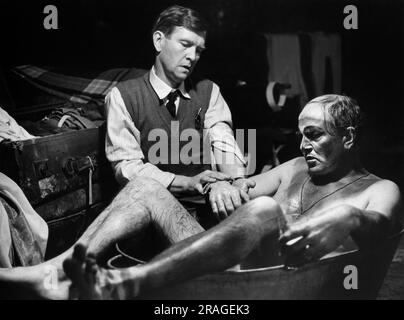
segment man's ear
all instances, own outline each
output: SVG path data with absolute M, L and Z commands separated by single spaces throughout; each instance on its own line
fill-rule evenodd
M 348 127 L 347 126 L 345 135 L 343 137 L 343 143 L 345 148 L 349 150 L 350 149 L 352 148 L 355 142 L 356 138 L 356 131 L 354 127 Z
M 164 36 L 163 32 L 159 31 L 155 31 L 153 34 L 153 42 L 155 49 L 158 53 L 161 52 L 162 48 L 162 43 L 164 40 Z

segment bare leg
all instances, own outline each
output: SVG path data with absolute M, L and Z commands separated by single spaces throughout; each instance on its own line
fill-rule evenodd
M 144 178 L 136 178 L 125 186 L 112 202 L 95 220 L 77 242 L 83 244 L 87 247 L 90 254 L 98 259 L 107 249 L 117 241 L 124 239 L 138 232 L 150 224 L 155 225 L 172 244 L 204 230 L 167 190 L 155 180 Z M 59 256 L 40 265 L 28 268 L 0 269 L 0 285 L 15 284 L 19 283 L 23 287 L 30 287 L 42 296 L 59 297 L 67 296 L 65 283 L 67 279 L 62 266 L 63 261 L 73 253 L 73 247 Z M 63 292 L 52 291 L 43 289 L 44 278 L 49 271 L 51 267 L 56 267 L 59 286 Z
M 174 243 L 200 232 L 205 231 L 188 213 L 174 197 L 159 183 L 152 179 L 138 177 L 128 183 L 115 198 L 112 202 L 95 220 L 83 234 L 78 241 L 88 247 L 88 252 L 94 255 L 98 258 L 104 252 L 113 244 L 130 236 L 137 233 L 145 228 L 150 224 L 154 224 L 163 234 L 167 238 L 170 243 Z M 57 261 L 63 259 L 72 253 L 71 248 L 68 252 L 64 253 L 62 257 L 57 257 Z
M 105 298 L 131 299 L 144 292 L 190 279 L 208 273 L 224 270 L 239 262 L 249 254 L 259 243 L 264 237 L 271 233 L 278 232 L 279 219 L 283 218 L 282 211 L 276 202 L 268 197 L 260 197 L 237 209 L 233 214 L 218 225 L 207 231 L 190 237 L 174 245 L 156 257 L 147 264 L 121 270 L 105 270 L 99 267 L 96 274 L 92 273 L 91 281 L 86 281 L 82 271 L 85 264 L 85 259 L 70 259 L 66 261 L 67 273 L 72 276 L 73 282 L 82 282 L 78 286 L 84 288 L 85 298 L 91 297 L 87 292 L 93 292 L 92 297 Z

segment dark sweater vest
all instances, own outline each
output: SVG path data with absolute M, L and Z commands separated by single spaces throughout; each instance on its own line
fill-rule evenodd
M 186 99 L 181 96 L 176 117 L 173 118 L 150 84 L 148 72 L 144 76 L 119 83 L 117 87 L 120 92 L 126 107 L 136 127 L 140 132 L 140 146 L 145 157 L 144 161 L 152 163 L 162 170 L 186 176 L 193 176 L 205 170 L 210 169 L 210 146 L 208 142 L 203 140 L 203 126 L 205 114 L 209 105 L 212 88 L 212 81 L 204 80 L 194 85 L 186 84 L 186 89 L 192 99 Z M 199 118 L 200 127 L 197 123 Z

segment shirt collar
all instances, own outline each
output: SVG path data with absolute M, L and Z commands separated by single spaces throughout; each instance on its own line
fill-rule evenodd
M 170 92 L 174 90 L 174 88 L 172 88 L 163 81 L 156 75 L 154 66 L 153 66 L 149 74 L 149 79 L 152 86 L 159 98 L 161 100 L 165 99 Z M 178 89 L 183 97 L 187 99 L 191 99 L 191 98 L 188 92 L 186 91 L 184 82 L 182 82 Z

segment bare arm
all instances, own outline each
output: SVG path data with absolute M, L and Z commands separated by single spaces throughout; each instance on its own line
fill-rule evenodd
M 249 195 L 251 199 L 256 198 L 260 196 L 273 196 L 278 190 L 281 183 L 283 179 L 287 179 L 292 176 L 295 171 L 299 169 L 297 168 L 302 165 L 302 158 L 295 158 L 280 165 L 264 173 L 249 178 L 256 183 L 255 187 L 249 190 Z
M 250 200 L 250 199 L 265 195 L 266 196 L 273 196 L 277 191 L 283 179 L 289 175 L 292 175 L 296 168 L 300 163 L 300 159 L 296 158 L 285 163 L 269 171 L 250 178 L 242 178 L 235 181 L 232 186 L 232 190 L 224 188 L 231 200 L 228 200 L 221 195 L 220 191 L 211 193 L 209 197 L 213 212 L 217 214 L 222 218 L 226 216 L 242 204 Z M 214 183 L 211 189 L 215 192 Z M 224 183 L 218 181 L 218 185 Z
M 392 182 L 387 180 L 383 180 L 376 183 L 367 190 L 369 194 L 369 202 L 365 210 L 360 210 L 356 208 L 350 209 L 354 212 L 352 214 L 357 222 L 351 233 L 352 237 L 360 247 L 370 246 L 376 244 L 390 235 L 401 230 L 402 226 L 401 199 L 399 188 Z

